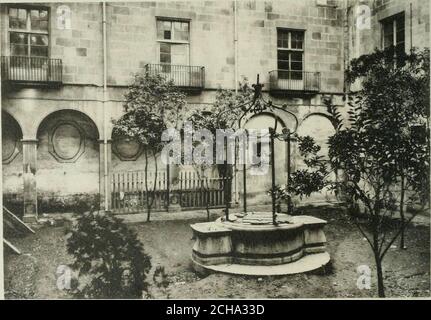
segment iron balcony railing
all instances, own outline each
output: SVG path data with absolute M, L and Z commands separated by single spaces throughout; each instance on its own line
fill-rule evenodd
M 292 71 L 288 70 L 274 70 L 269 72 L 270 80 L 270 91 L 294 91 L 315 92 L 319 92 L 321 84 L 321 76 L 319 72 Z
M 152 74 L 160 74 L 168 80 L 173 80 L 174 84 L 179 87 L 185 88 L 198 89 L 203 89 L 205 82 L 205 68 L 201 66 L 172 65 L 168 64 L 147 64 L 145 67 L 147 73 Z
M 2 80 L 20 83 L 33 83 L 58 84 L 62 82 L 62 59 L 54 59 L 39 57 L 13 56 L 1 56 Z

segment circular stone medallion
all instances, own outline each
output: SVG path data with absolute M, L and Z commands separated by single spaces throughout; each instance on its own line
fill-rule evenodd
M 64 160 L 70 160 L 76 157 L 80 151 L 82 147 L 82 136 L 80 130 L 74 125 L 69 123 L 65 123 L 59 125 L 54 131 L 52 137 L 52 142 L 54 151 L 56 155 L 60 158 Z
M 141 144 L 137 141 L 134 139 L 126 137 L 122 137 L 120 138 L 119 138 L 114 141 L 113 150 L 116 154 L 121 160 L 135 160 L 140 156 L 142 149 Z

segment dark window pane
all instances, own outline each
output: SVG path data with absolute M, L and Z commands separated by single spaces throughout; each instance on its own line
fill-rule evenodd
M 15 32 L 11 32 L 10 35 L 10 43 L 13 44 L 28 44 L 28 34 Z
M 31 46 L 31 56 L 42 57 L 48 57 L 48 47 L 40 46 Z
M 400 15 L 395 18 L 396 24 L 397 29 L 404 30 L 405 28 L 405 19 L 404 14 L 402 14 Z
M 171 52 L 171 45 L 168 43 L 160 43 L 160 53 L 166 53 L 170 54 Z
M 165 63 L 170 64 L 171 62 L 171 55 L 167 54 L 162 54 L 161 52 L 160 57 L 160 63 Z
M 388 21 L 390 22 L 386 22 L 383 24 L 384 40 L 384 47 L 386 48 L 391 46 L 394 45 L 393 40 L 393 35 L 394 37 L 393 30 L 393 21 Z
M 14 56 L 27 56 L 28 54 L 28 46 L 26 45 L 15 45 L 11 44 L 11 55 Z
M 289 51 L 283 50 L 278 50 L 278 60 L 289 60 Z
M 292 62 L 291 65 L 291 69 L 293 70 L 297 70 L 301 71 L 303 70 L 303 66 L 302 62 Z
M 403 42 L 399 43 L 396 46 L 396 51 L 397 55 L 405 53 L 405 43 Z
M 32 36 L 31 34 L 31 45 L 48 46 L 48 36 L 44 35 L 37 35 L 33 34 Z
M 291 35 L 291 48 L 296 49 L 303 49 L 303 46 L 304 36 L 303 32 L 292 32 Z
M 301 41 L 301 43 L 304 39 L 304 33 L 301 31 L 293 31 L 291 32 L 292 40 L 299 41 Z
M 301 62 L 303 61 L 303 53 L 301 52 L 292 52 L 291 55 L 291 59 L 292 61 Z
M 291 72 L 289 71 L 280 71 L 279 69 L 278 74 L 278 78 L 281 79 L 290 79 L 291 77 Z
M 302 80 L 302 71 L 292 71 L 291 74 L 291 79 L 296 80 Z
M 170 64 L 171 62 L 171 45 L 169 44 L 164 43 L 160 43 L 160 63 L 165 63 Z
M 397 44 L 400 43 L 406 42 L 405 41 L 405 34 L 404 30 L 397 30 L 396 38 Z
M 279 60 L 278 63 L 278 70 L 289 70 L 290 68 L 289 61 L 287 61 Z
M 289 48 L 289 32 L 285 30 L 277 30 L 277 44 L 279 48 Z

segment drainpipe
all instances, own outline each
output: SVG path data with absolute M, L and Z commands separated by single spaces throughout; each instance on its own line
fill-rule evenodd
M 0 197 L 0 300 L 4 300 L 4 257 L 3 253 L 4 249 L 3 236 L 3 197 Z M 1 82 L 1 71 L 0 74 L 0 111 L 2 111 Z M 2 162 L 0 162 L 0 172 L 4 172 L 2 170 Z M 2 112 L 0 112 L 0 122 L 1 124 L 2 116 Z M 2 150 L 2 143 L 0 143 L 0 154 Z M 2 142 L 2 137 L 0 134 L 0 142 Z M 0 53 L 1 51 L 1 40 L 0 42 Z M 0 5 L 0 14 L 2 10 L 1 6 Z M 1 18 L 0 19 L 0 26 L 1 24 Z M 1 70 L 1 65 L 0 68 Z M 0 16 L 1 17 L 1 13 Z
M 350 15 L 352 12 L 352 6 L 350 6 L 348 2 L 346 2 L 345 17 L 345 22 L 344 26 L 346 31 L 346 40 L 342 43 L 344 43 L 344 72 L 350 65 L 350 53 L 353 48 L 351 46 L 351 36 L 349 24 L 350 19 Z M 349 95 L 350 87 L 347 82 L 346 79 L 344 79 L 345 86 L 344 91 L 344 99 L 345 97 L 344 104 L 344 108 L 348 108 Z M 352 22 L 355 23 L 355 21 Z M 345 77 L 345 73 L 344 76 Z
M 237 13 L 238 9 L 237 4 L 237 0 L 233 0 L 234 12 L 234 68 L 235 94 L 239 93 L 238 92 L 238 29 L 237 18 L 238 20 Z M 237 161 L 237 157 L 235 157 L 235 165 L 234 169 L 235 173 L 235 180 L 234 178 L 235 184 L 235 203 L 238 203 L 239 199 L 239 195 L 238 176 Z M 237 147 L 236 150 L 238 150 Z
M 237 18 L 238 20 L 237 13 L 238 9 L 237 4 L 237 0 L 234 0 L 234 57 L 235 65 L 234 63 L 235 75 L 235 93 L 239 92 L 238 91 L 238 31 Z
M 233 0 L 233 35 L 234 55 L 234 59 L 235 63 L 234 66 L 235 72 L 234 70 L 235 76 L 235 96 L 238 92 L 238 5 L 237 0 Z M 235 171 L 235 203 L 238 203 L 239 199 L 239 195 L 238 188 L 239 190 L 238 181 L 238 169 L 237 158 L 239 157 L 235 156 L 235 163 L 234 167 Z M 236 150 L 235 154 L 237 155 L 238 153 L 238 146 L 235 144 L 236 145 L 235 150 Z
M 413 6 L 411 2 L 410 4 L 410 36 L 411 52 L 413 49 Z
M 103 122 L 103 130 L 104 138 L 103 136 L 104 149 L 103 147 L 104 155 L 104 193 L 105 211 L 109 211 L 109 207 L 108 194 L 109 190 L 108 163 L 108 123 L 106 106 L 107 100 L 107 44 L 106 21 L 106 3 L 104 0 L 102 3 L 103 21 L 102 19 L 103 33 Z

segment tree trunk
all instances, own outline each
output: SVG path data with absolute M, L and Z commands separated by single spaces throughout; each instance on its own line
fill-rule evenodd
M 149 200 L 149 196 L 148 181 L 148 152 L 146 148 L 144 152 L 145 156 L 145 182 L 146 198 L 147 216 L 147 222 L 151 221 L 150 220 L 151 212 L 151 208 Z
M 384 287 L 384 283 L 382 265 L 383 256 L 380 254 L 379 245 L 379 224 L 380 208 L 376 208 L 376 206 L 373 208 L 369 208 L 370 210 L 374 209 L 374 213 L 372 215 L 373 239 L 373 243 L 372 248 L 374 255 L 377 275 L 378 295 L 381 299 L 385 297 Z M 378 199 L 380 194 L 379 189 L 376 193 L 377 200 Z
M 401 225 L 402 231 L 401 229 L 400 244 L 400 248 L 401 250 L 405 249 L 405 216 L 404 211 L 405 191 L 405 180 L 404 176 L 401 176 L 401 188 L 400 209 Z
M 148 196 L 147 197 L 147 222 L 150 222 L 151 210 L 155 200 L 155 194 L 157 183 L 158 173 L 158 169 L 156 153 L 153 150 L 153 156 L 155 163 L 155 168 L 154 181 L 153 186 L 151 191 L 152 193 L 151 201 L 148 201 Z M 147 192 L 147 196 L 149 193 L 147 190 Z
M 384 287 L 384 283 L 382 265 L 382 259 L 380 258 L 378 253 L 375 253 L 375 260 L 377 272 L 377 277 L 378 291 L 378 295 L 380 298 L 384 298 L 385 296 Z
M 151 212 L 151 207 L 152 206 L 148 205 L 148 199 L 149 201 L 148 196 L 148 192 L 147 195 L 147 222 L 150 222 Z
M 210 221 L 210 217 L 209 200 L 209 188 L 208 179 L 205 179 L 205 184 L 206 184 L 204 192 L 205 203 L 207 215 L 207 220 L 208 222 Z

